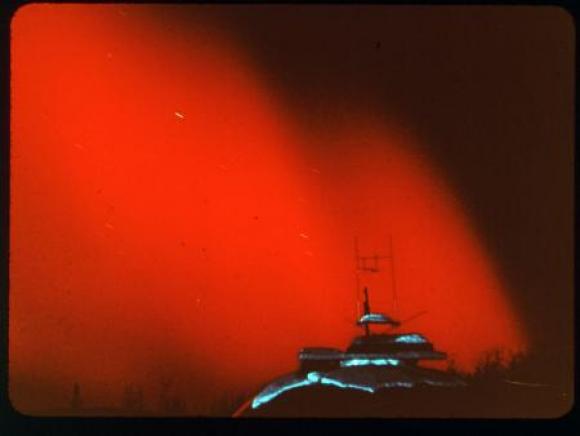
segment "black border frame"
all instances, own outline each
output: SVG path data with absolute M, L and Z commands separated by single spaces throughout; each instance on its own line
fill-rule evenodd
M 0 59 L 1 87 L 0 194 L 0 224 L 1 228 L 0 247 L 0 433 L 9 435 L 16 434 L 170 434 L 193 433 L 213 435 L 223 433 L 241 434 L 259 432 L 285 434 L 308 431 L 319 433 L 333 432 L 343 434 L 391 431 L 395 433 L 411 431 L 464 433 L 468 431 L 486 433 L 499 430 L 522 433 L 559 432 L 573 429 L 578 423 L 578 406 L 576 400 L 570 411 L 558 418 L 511 419 L 507 418 L 484 419 L 480 418 L 448 419 L 417 418 L 409 419 L 339 419 L 235 418 L 105 417 L 34 417 L 21 414 L 10 403 L 8 391 L 8 324 L 9 274 L 10 176 L 10 64 L 10 51 L 11 21 L 19 7 L 33 3 L 90 3 L 111 4 L 117 3 L 138 4 L 194 4 L 213 3 L 236 4 L 373 4 L 466 6 L 473 5 L 555 6 L 562 8 L 570 14 L 576 27 L 579 8 L 571 0 L 518 2 L 513 0 L 484 3 L 473 1 L 408 1 L 396 2 L 366 1 L 271 1 L 267 2 L 251 1 L 167 1 L 127 0 L 118 2 L 110 1 L 38 1 L 8 0 L 1 9 L 0 21 L 1 53 Z M 578 139 L 575 133 L 574 181 L 575 199 L 577 184 L 577 161 Z M 574 121 L 578 127 L 578 87 L 576 87 Z M 574 229 L 578 228 L 577 204 L 575 200 L 574 210 Z M 578 374 L 578 352 L 574 345 L 575 374 Z M 574 284 L 576 288 L 577 259 L 574 255 Z M 578 380 L 575 376 L 574 398 L 578 397 Z M 575 55 L 576 77 L 578 72 L 578 56 L 576 47 Z M 575 251 L 578 244 L 578 236 L 575 230 L 574 235 Z M 575 313 L 578 314 L 578 299 L 574 297 Z M 576 316 L 574 322 L 575 333 L 579 330 Z M 578 29 L 574 35 L 578 46 Z

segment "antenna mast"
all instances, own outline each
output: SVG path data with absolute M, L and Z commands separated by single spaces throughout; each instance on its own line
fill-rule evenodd
M 359 254 L 358 239 L 356 236 L 354 242 L 356 268 L 355 272 L 356 282 L 356 287 L 357 309 L 360 314 L 360 303 L 359 294 L 361 285 L 360 280 L 360 274 L 364 272 L 369 273 L 378 273 L 382 271 L 379 268 L 379 260 L 389 259 L 391 262 L 391 278 L 393 302 L 393 312 L 396 312 L 397 308 L 397 298 L 395 274 L 394 255 L 392 236 L 389 237 L 389 255 L 379 255 L 375 253 L 373 256 L 362 256 Z M 365 306 L 365 310 L 371 311 L 368 308 L 368 292 L 366 287 L 364 288 Z M 366 326 L 366 330 L 368 334 L 368 326 Z

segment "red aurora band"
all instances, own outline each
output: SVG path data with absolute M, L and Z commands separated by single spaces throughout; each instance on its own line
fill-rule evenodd
M 35 4 L 19 9 L 12 23 L 12 88 L 10 314 L 10 394 L 16 408 L 24 412 L 67 404 L 74 383 L 80 383 L 85 400 L 102 405 L 117 403 L 121 386 L 129 382 L 151 392 L 167 379 L 201 411 L 224 392 L 244 391 L 295 367 L 298 348 L 320 344 L 343 348 L 357 332 L 353 242 L 356 235 L 364 253 L 384 252 L 392 239 L 398 299 L 394 316 L 401 320 L 423 311 L 407 328 L 424 333 L 462 368 L 471 370 L 484 353 L 494 348 L 514 352 L 527 349 L 526 333 L 509 299 L 507 287 L 472 223 L 438 168 L 420 151 L 421 140 L 403 120 L 379 118 L 368 104 L 324 109 L 329 116 L 313 130 L 295 118 L 233 35 L 202 15 L 189 27 L 173 27 L 157 18 L 164 6 L 75 5 Z M 392 313 L 392 282 L 389 275 L 370 283 L 375 309 Z

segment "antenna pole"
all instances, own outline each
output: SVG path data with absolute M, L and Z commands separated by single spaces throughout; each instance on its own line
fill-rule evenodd
M 365 299 L 364 304 L 364 312 L 365 314 L 369 314 L 370 312 L 370 303 L 368 295 L 368 289 L 366 286 L 364 289 L 364 295 Z
M 364 304 L 364 314 L 369 314 L 370 312 L 370 304 L 368 296 L 368 290 L 366 286 L 364 288 L 364 299 L 365 297 Z M 369 337 L 370 332 L 369 329 L 369 325 L 365 323 L 364 325 L 365 329 L 365 335 Z

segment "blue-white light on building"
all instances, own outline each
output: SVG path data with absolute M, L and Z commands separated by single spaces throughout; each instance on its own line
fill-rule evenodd
M 369 366 L 396 366 L 400 364 L 400 361 L 396 359 L 358 359 L 354 358 L 356 359 L 351 359 L 345 360 L 340 363 L 341 367 Z
M 374 387 L 356 384 L 340 382 L 340 381 L 335 379 L 323 377 L 319 380 L 321 384 L 333 386 L 343 389 L 353 389 L 365 391 L 370 393 L 374 393 L 375 391 Z
M 342 389 L 350 389 L 359 390 L 370 393 L 374 393 L 381 388 L 387 388 L 402 387 L 409 388 L 414 386 L 414 383 L 405 381 L 381 382 L 371 385 L 367 384 L 347 383 L 332 377 L 328 377 L 319 372 L 314 371 L 308 373 L 303 379 L 297 380 L 293 380 L 278 386 L 271 386 L 260 393 L 253 399 L 251 407 L 255 409 L 277 397 L 287 391 L 315 384 L 319 384 L 336 387 Z M 378 360 L 392 360 L 398 362 L 394 359 L 375 359 Z
M 386 323 L 390 322 L 390 319 L 384 315 L 379 313 L 369 313 L 364 315 L 360 318 L 359 323 L 372 322 L 382 323 Z
M 277 397 L 286 391 L 316 383 L 308 379 L 305 379 L 300 381 L 289 383 L 273 389 L 268 389 L 262 392 L 256 396 L 252 402 L 252 408 L 255 409 Z
M 425 338 L 418 334 L 406 334 L 404 335 L 398 336 L 394 341 L 394 342 L 399 343 L 425 343 L 427 342 Z

